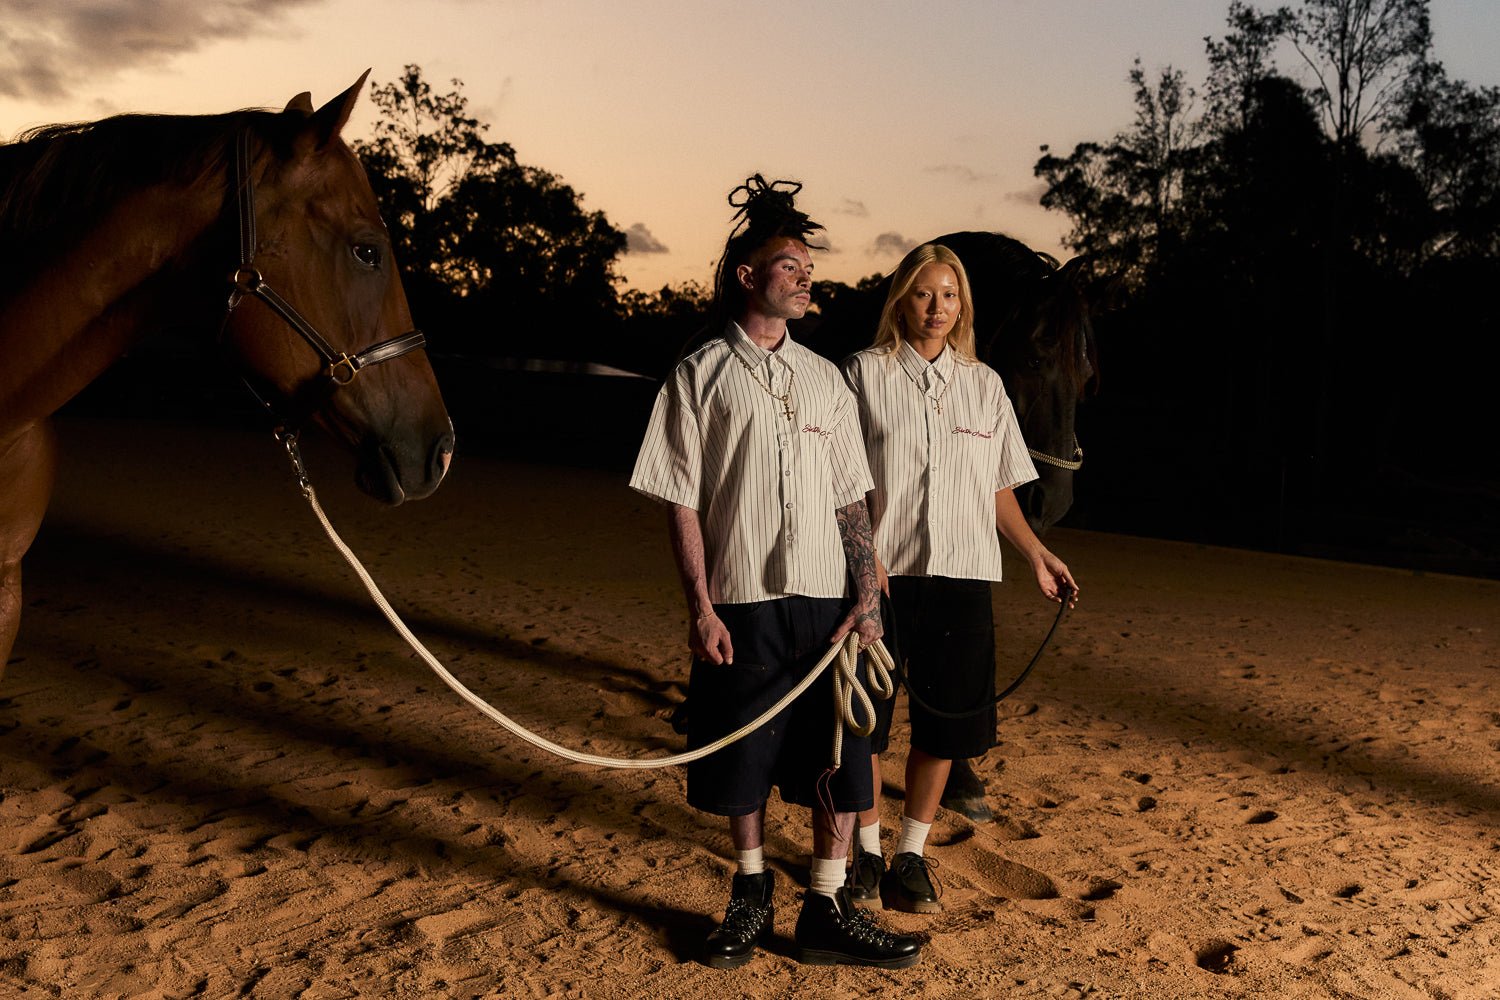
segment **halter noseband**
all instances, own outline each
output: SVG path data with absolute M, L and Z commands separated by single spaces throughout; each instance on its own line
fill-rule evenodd
M 284 431 L 294 437 L 301 424 L 322 406 L 335 390 L 352 382 L 363 368 L 394 359 L 425 346 L 425 334 L 416 329 L 373 345 L 353 355 L 335 350 L 321 334 L 266 282 L 260 272 L 252 266 L 257 247 L 255 206 L 253 181 L 250 175 L 249 129 L 238 133 L 233 161 L 233 178 L 237 194 L 240 263 L 230 277 L 232 288 L 228 298 L 225 322 L 246 295 L 252 295 L 264 302 L 312 347 L 322 361 L 324 379 L 306 393 L 302 404 L 291 417 L 282 414 L 245 378 L 246 385 L 266 409 L 281 422 Z

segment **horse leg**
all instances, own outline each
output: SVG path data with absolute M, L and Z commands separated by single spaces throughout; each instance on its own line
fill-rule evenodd
M 50 422 L 43 420 L 27 424 L 0 439 L 0 483 L 6 484 L 0 494 L 0 673 L 2 677 L 17 635 L 21 610 L 21 560 L 29 548 L 40 526 L 54 482 L 56 462 L 56 441 Z
M 985 799 L 985 787 L 966 759 L 958 758 L 953 761 L 940 803 L 942 807 L 959 813 L 976 822 L 987 822 L 993 819 L 993 814 Z

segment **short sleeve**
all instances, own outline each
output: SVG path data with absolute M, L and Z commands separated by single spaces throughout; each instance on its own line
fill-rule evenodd
M 862 499 L 874 487 L 864 443 L 861 423 L 856 414 L 857 407 L 853 393 L 845 385 L 838 385 L 832 432 L 828 441 L 832 471 L 832 486 L 836 510 Z
M 658 393 L 629 484 L 634 489 L 659 501 L 676 504 L 696 510 L 700 508 L 703 458 L 703 450 L 698 408 L 692 388 L 691 374 L 686 365 L 679 365 Z
M 997 416 L 992 438 L 998 442 L 998 458 L 994 490 L 998 491 L 1021 485 L 1039 478 L 1020 430 L 1012 405 L 1000 380 L 997 376 L 994 380 L 996 396 L 995 407 Z

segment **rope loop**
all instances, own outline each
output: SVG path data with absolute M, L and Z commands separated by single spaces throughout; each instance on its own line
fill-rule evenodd
M 856 633 L 850 632 L 839 648 L 838 664 L 833 674 L 834 726 L 832 749 L 832 765 L 835 770 L 841 765 L 842 744 L 845 727 L 856 736 L 865 737 L 873 733 L 876 723 L 875 708 L 870 696 L 858 681 L 858 666 L 861 647 Z M 885 700 L 894 696 L 895 684 L 892 675 L 896 665 L 882 641 L 878 639 L 873 644 L 863 647 L 867 684 L 876 697 Z M 857 697 L 862 715 L 856 716 L 853 705 Z

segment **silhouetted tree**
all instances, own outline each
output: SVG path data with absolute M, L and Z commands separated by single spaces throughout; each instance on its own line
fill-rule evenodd
M 1207 110 L 1205 115 L 1208 127 L 1217 131 L 1249 128 L 1257 108 L 1261 82 L 1277 74 L 1273 55 L 1291 21 L 1291 12 L 1284 7 L 1265 15 L 1241 0 L 1232 0 L 1226 19 L 1230 30 L 1223 39 L 1204 38 L 1209 69 L 1206 85 Z
M 1431 228 L 1423 259 L 1500 258 L 1500 87 L 1475 88 L 1464 82 L 1449 79 L 1441 64 L 1429 61 L 1417 69 L 1401 99 L 1399 114 L 1387 129 L 1395 136 L 1399 156 L 1414 174 L 1432 211 Z
M 510 144 L 486 141 L 488 126 L 471 116 L 458 79 L 449 93 L 435 94 L 417 65 L 407 65 L 399 80 L 383 85 L 372 82 L 371 97 L 382 113 L 371 141 L 354 143 L 384 208 L 415 310 L 447 350 L 481 353 L 542 350 L 557 356 L 578 356 L 591 350 L 607 334 L 603 327 L 618 314 L 616 259 L 625 250 L 626 234 L 612 226 L 602 212 L 584 210 L 579 194 L 553 173 L 519 163 Z M 506 345 L 506 338 L 525 333 L 527 344 Z
M 1409 75 L 1427 61 L 1432 43 L 1428 0 L 1305 0 L 1288 21 L 1285 30 L 1317 82 L 1309 89 L 1323 113 L 1331 137 L 1340 147 L 1359 142 L 1368 127 L 1386 121 L 1394 112 Z
M 1079 494 L 1122 506 L 1135 528 L 1285 548 L 1332 544 L 1385 545 L 1390 536 L 1449 530 L 1409 519 L 1432 516 L 1415 485 L 1482 475 L 1459 458 L 1466 436 L 1453 430 L 1483 423 L 1484 368 L 1463 363 L 1500 319 L 1490 288 L 1500 285 L 1500 90 L 1454 82 L 1428 57 L 1431 41 L 1426 0 L 1311 0 L 1265 12 L 1238 0 L 1229 3 L 1226 36 L 1205 39 L 1209 65 L 1202 117 L 1193 119 L 1192 87 L 1171 69 L 1149 79 L 1138 62 L 1130 77 L 1136 122 L 1107 143 L 1082 142 L 1064 159 L 1044 150 L 1034 169 L 1047 185 L 1041 204 L 1068 213 L 1070 247 L 1093 258 L 1098 272 L 1129 276 L 1126 309 L 1105 319 L 1100 342 L 1110 386 L 1084 414 L 1095 478 Z M 1277 69 L 1283 46 L 1300 54 L 1299 80 Z M 1454 509 L 1471 493 L 1456 487 L 1444 495 Z M 1121 478 L 1109 483 L 1112 452 Z M 1111 525 L 1096 508 L 1090 523 Z
M 1048 183 L 1041 204 L 1067 212 L 1075 222 L 1067 241 L 1080 253 L 1087 254 L 1131 286 L 1139 287 L 1148 273 L 1176 243 L 1181 223 L 1177 211 L 1183 184 L 1200 130 L 1200 123 L 1191 117 L 1195 94 L 1179 70 L 1164 67 L 1153 81 L 1137 59 L 1128 77 L 1133 89 L 1137 120 L 1107 145 L 1080 143 L 1066 159 L 1051 155 L 1046 146 L 1034 172 Z

